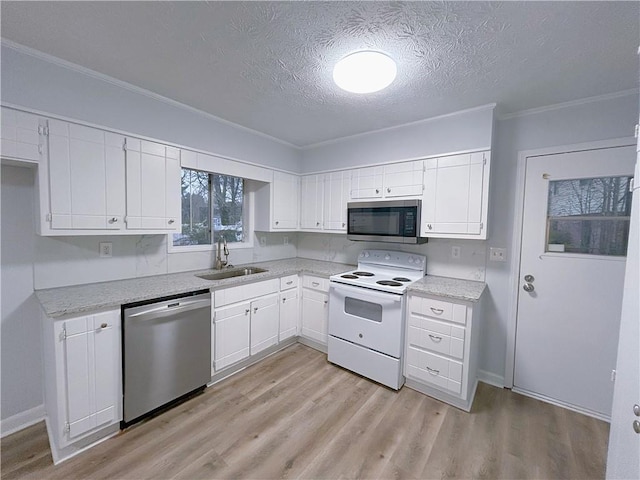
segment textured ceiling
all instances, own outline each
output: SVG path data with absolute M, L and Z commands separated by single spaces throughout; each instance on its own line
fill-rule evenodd
M 2 37 L 148 90 L 298 146 L 302 146 L 410 122 L 497 101 L 499 112 L 505 114 L 582 98 L 637 88 L 637 54 L 640 2 L 192 2 L 1 2 Z M 332 65 L 344 55 L 363 48 L 384 50 L 398 62 L 398 78 L 387 90 L 359 96 L 341 91 L 332 83 Z

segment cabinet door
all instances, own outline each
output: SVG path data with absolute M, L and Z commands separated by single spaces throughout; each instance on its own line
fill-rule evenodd
M 251 336 L 250 334 L 251 343 L 250 354 L 253 355 L 269 347 L 278 343 L 279 313 L 278 295 L 276 294 L 251 302 Z
M 179 153 L 177 149 L 153 142 L 143 141 L 132 138 L 127 138 L 126 157 L 127 229 L 174 231 L 179 231 L 180 225 L 178 211 L 180 207 L 180 170 Z
M 323 200 L 323 185 L 324 175 L 306 175 L 301 178 L 301 212 L 300 225 L 301 229 L 310 230 L 322 230 Z
M 41 140 L 40 133 L 43 127 L 42 123 L 46 122 L 35 115 L 3 107 L 1 108 L 0 132 L 0 153 L 3 158 L 23 160 L 31 162 L 40 162 L 41 158 Z
M 426 160 L 425 187 L 422 210 L 422 236 L 429 236 L 435 234 L 446 234 L 458 237 L 481 238 L 486 238 L 486 224 L 488 196 L 488 153 L 484 152 L 474 153 Z
M 64 371 L 66 391 L 65 415 L 69 439 L 73 439 L 96 428 L 117 422 L 121 419 L 121 388 L 120 311 L 116 310 L 89 316 L 81 317 L 64 321 L 63 326 L 64 331 L 61 363 Z
M 384 196 L 387 198 L 413 196 L 421 196 L 423 192 L 423 179 L 424 163 L 421 159 L 416 161 L 406 162 L 384 166 Z
M 232 364 L 249 356 L 250 344 L 250 322 L 251 306 L 249 301 L 241 304 L 221 308 L 215 310 L 214 323 L 214 334 L 215 342 L 214 353 L 215 371 L 218 371 Z
M 279 341 L 282 341 L 293 336 L 297 335 L 298 331 L 299 307 L 299 298 L 298 289 L 293 289 L 280 294 L 280 311 L 279 334 Z
M 303 289 L 302 298 L 302 324 L 301 335 L 312 339 L 325 345 L 327 344 L 328 310 L 328 295 L 323 293 L 306 289 Z
M 124 215 L 124 153 L 122 149 L 124 137 L 93 128 L 55 120 L 49 120 L 49 178 L 51 229 L 120 229 Z
M 383 173 L 384 169 L 381 165 L 376 167 L 369 167 L 356 169 L 351 172 L 351 191 L 350 193 L 351 199 L 359 199 L 382 198 L 383 194 Z
M 346 171 L 334 172 L 325 175 L 324 190 L 324 199 L 323 226 L 325 230 L 329 230 L 342 232 L 346 232 L 347 214 L 347 204 L 349 200 L 350 180 L 350 172 Z
M 295 175 L 274 171 L 274 175 L 271 194 L 272 196 L 272 228 L 287 230 L 297 229 L 298 225 L 299 211 L 298 207 L 300 195 L 299 177 Z

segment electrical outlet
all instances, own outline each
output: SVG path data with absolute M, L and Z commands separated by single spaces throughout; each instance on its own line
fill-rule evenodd
M 110 242 L 100 242 L 99 245 L 99 256 L 103 258 L 108 258 L 112 257 L 112 243 Z
M 459 246 L 452 246 L 451 253 L 451 257 L 455 259 L 459 259 L 461 255 L 461 247 Z
M 504 248 L 500 248 L 490 247 L 490 251 L 489 260 L 492 261 L 506 262 L 506 258 L 507 250 Z
M 285 245 L 289 245 L 289 238 L 288 236 L 284 236 L 283 240 L 284 244 Z
M 266 237 L 262 236 L 259 238 L 260 244 L 261 247 L 265 247 L 266 245 Z

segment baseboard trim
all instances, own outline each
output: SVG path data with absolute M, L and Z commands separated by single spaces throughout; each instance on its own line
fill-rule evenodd
M 495 386 L 499 388 L 505 388 L 504 376 L 498 375 L 491 372 L 486 371 L 482 370 L 477 370 L 477 379 L 482 382 L 491 385 Z
M 612 418 L 608 415 L 578 406 L 563 402 L 559 400 L 516 387 L 514 385 L 512 391 L 544 402 L 594 418 L 610 423 Z
M 21 430 L 37 423 L 45 419 L 45 408 L 43 404 L 26 411 L 19 413 L 1 421 L 0 432 L 0 438 L 1 438 Z

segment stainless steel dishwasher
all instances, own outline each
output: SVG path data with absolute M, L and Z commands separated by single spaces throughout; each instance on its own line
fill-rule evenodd
M 208 290 L 123 306 L 123 384 L 124 406 L 122 428 L 126 427 L 205 388 L 211 377 L 211 297 Z

